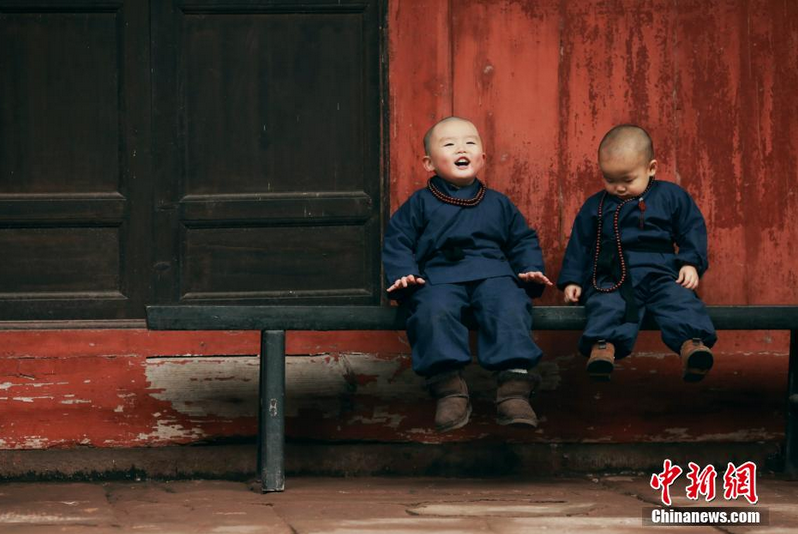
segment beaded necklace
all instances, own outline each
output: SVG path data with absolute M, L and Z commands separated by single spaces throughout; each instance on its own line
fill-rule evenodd
M 477 180 L 479 184 L 479 189 L 474 197 L 470 199 L 462 199 L 451 196 L 439 190 L 433 183 L 430 177 L 427 186 L 430 192 L 439 200 L 446 203 L 462 207 L 474 207 L 481 202 L 485 194 L 486 189 L 483 183 L 482 183 Z
M 619 215 L 622 207 L 629 202 L 637 200 L 641 211 L 639 225 L 642 230 L 644 223 L 643 214 L 646 209 L 645 202 L 643 198 L 648 192 L 654 184 L 654 178 L 652 175 L 646 188 L 641 195 L 624 200 L 617 205 L 613 218 L 613 222 L 614 232 L 621 269 L 621 276 L 619 281 L 610 287 L 603 288 L 598 286 L 597 277 L 597 272 L 602 236 L 603 205 L 608 193 L 605 191 L 601 198 L 598 208 L 598 227 L 592 278 L 593 287 L 599 292 L 608 293 L 615 291 L 625 282 L 627 275 L 627 269 L 623 254 L 619 225 Z

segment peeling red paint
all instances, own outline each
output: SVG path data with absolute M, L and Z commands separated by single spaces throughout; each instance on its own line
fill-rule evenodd
M 798 225 L 794 224 L 798 190 L 798 4 L 781 0 L 604 0 L 586 1 L 458 0 L 390 1 L 388 5 L 390 209 L 394 210 L 428 179 L 420 166 L 423 134 L 434 121 L 453 113 L 473 119 L 482 133 L 489 159 L 484 181 L 511 197 L 539 233 L 550 277 L 556 277 L 574 217 L 583 200 L 602 186 L 595 160 L 597 143 L 608 128 L 620 122 L 641 122 L 654 136 L 661 179 L 679 183 L 693 195 L 705 215 L 710 233 L 710 269 L 698 289 L 708 304 L 789 304 L 798 302 Z M 679 378 L 679 360 L 664 347 L 657 333 L 641 333 L 636 356 L 622 362 L 611 384 L 590 384 L 583 371 L 584 359 L 574 354 L 578 332 L 538 332 L 534 336 L 546 354 L 541 368 L 546 386 L 533 403 L 544 422 L 534 431 L 503 428 L 493 422 L 493 385 L 486 374 L 472 386 L 475 409 L 472 424 L 451 434 L 435 434 L 432 423 L 434 404 L 411 371 L 407 338 L 402 332 L 301 332 L 286 336 L 286 353 L 320 357 L 289 361 L 307 376 L 289 385 L 288 437 L 332 440 L 552 442 L 569 441 L 621 442 L 780 439 L 783 434 L 788 338 L 784 332 L 721 332 L 716 367 L 704 383 L 686 386 Z M 163 445 L 254 435 L 259 332 L 149 332 L 141 330 L 0 331 L 0 448 Z M 148 382 L 147 366 L 186 374 L 186 388 L 206 396 L 191 397 Z M 223 365 L 228 356 L 248 361 L 239 372 L 208 374 L 200 363 Z M 560 304 L 562 295 L 550 289 L 540 303 Z M 214 400 L 226 410 L 213 412 Z M 233 391 L 240 383 L 248 393 Z
M 97 356 L 136 355 L 145 357 L 174 355 L 187 353 L 197 355 L 232 354 L 253 354 L 259 352 L 259 332 L 160 332 L 137 329 L 122 329 L 120 330 L 76 330 L 0 331 L 0 358 L 10 357 L 19 358 L 31 357 L 42 358 L 88 357 Z
M 342 440 L 418 441 L 434 443 L 481 440 L 485 441 L 550 442 L 572 441 L 593 442 L 627 442 L 719 440 L 735 440 L 734 435 L 744 435 L 748 439 L 778 439 L 783 433 L 783 390 L 768 388 L 771 371 L 786 375 L 786 358 L 782 355 L 757 354 L 758 372 L 748 372 L 747 357 L 723 354 L 706 387 L 692 387 L 681 382 L 678 358 L 674 355 L 664 358 L 642 355 L 622 362 L 611 384 L 590 383 L 583 372 L 583 359 L 567 357 L 558 361 L 563 381 L 569 385 L 565 390 L 543 390 L 532 402 L 544 422 L 538 430 L 506 428 L 496 424 L 492 388 L 471 390 L 474 409 L 472 422 L 459 431 L 439 435 L 431 429 L 434 412 L 434 401 L 422 395 L 391 402 L 365 399 L 360 395 L 355 396 L 353 404 L 343 404 L 340 412 L 310 408 L 286 422 L 289 435 L 306 438 L 329 436 Z M 733 419 L 722 415 L 728 409 L 734 413 Z M 389 416 L 397 417 L 395 424 Z
M 782 332 L 771 339 L 764 332 L 759 344 L 772 344 L 775 351 L 750 354 L 735 353 L 749 342 L 741 333 L 726 353 L 719 353 L 715 369 L 702 385 L 686 385 L 681 381 L 679 360 L 674 354 L 664 355 L 654 333 L 641 346 L 641 352 L 620 364 L 611 384 L 590 383 L 583 372 L 584 360 L 563 348 L 563 338 L 542 340 L 548 356 L 541 367 L 545 386 L 532 403 L 543 420 L 540 430 L 522 431 L 500 427 L 493 422 L 495 386 L 489 374 L 470 369 L 470 384 L 475 410 L 473 422 L 458 432 L 440 435 L 431 430 L 435 403 L 422 389 L 423 381 L 411 373 L 408 354 L 384 360 L 367 354 L 347 355 L 348 364 L 341 366 L 339 359 L 293 360 L 291 365 L 322 366 L 313 376 L 334 376 L 342 372 L 340 389 L 318 388 L 298 396 L 294 393 L 299 384 L 288 381 L 288 436 L 317 439 L 442 442 L 471 440 L 535 442 L 588 441 L 630 442 L 742 439 L 779 439 L 783 432 L 784 385 L 773 387 L 773 377 L 786 375 L 787 357 L 779 348 L 786 341 Z M 200 375 L 190 388 L 202 387 L 208 412 L 188 413 L 165 399 L 166 389 L 154 387 L 145 376 L 146 357 L 120 357 L 0 359 L 0 418 L 3 424 L 2 448 L 33 448 L 83 445 L 104 446 L 148 446 L 190 442 L 234 436 L 254 436 L 257 382 L 245 394 L 236 388 L 231 399 L 223 383 L 238 380 L 246 383 L 247 377 L 215 372 L 219 380 Z M 187 366 L 189 361 L 150 360 L 153 366 Z M 214 369 L 224 362 L 218 357 L 199 357 Z M 251 357 L 249 381 L 257 378 L 257 358 Z M 187 408 L 200 405 L 190 398 L 181 402 Z M 227 414 L 213 408 L 227 402 Z M 654 352 L 642 352 L 650 344 Z
M 371 383 L 376 383 L 380 377 L 377 375 L 372 375 L 356 374 L 354 377 L 355 381 L 358 386 L 365 386 Z
M 3 367 L 0 373 L 3 432 L 0 443 L 3 448 L 22 448 L 32 436 L 37 436 L 45 447 L 68 446 L 85 442 L 118 446 L 126 446 L 143 442 L 138 439 L 139 434 L 150 434 L 155 427 L 152 412 L 160 412 L 166 420 L 171 411 L 168 405 L 161 403 L 142 393 L 147 387 L 144 377 L 144 356 L 126 356 L 112 357 L 92 356 L 86 357 L 74 356 L 65 358 L 52 358 L 0 359 Z M 26 403 L 12 402 L 16 398 L 37 397 L 36 402 Z M 68 403 L 72 398 L 90 401 L 87 403 Z
M 392 332 L 366 331 L 364 332 L 317 332 L 289 333 L 286 342 L 286 353 L 291 354 L 320 354 L 332 352 L 353 352 L 395 354 L 402 353 L 409 351 L 409 343 L 404 332 Z

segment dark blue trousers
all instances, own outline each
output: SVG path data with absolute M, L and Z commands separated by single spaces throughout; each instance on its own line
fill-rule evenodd
M 633 289 L 639 311 L 638 322 L 624 322 L 625 303 L 618 291 L 610 293 L 600 293 L 591 288 L 585 302 L 587 320 L 587 324 L 579 343 L 579 350 L 585 355 L 589 355 L 593 344 L 602 339 L 614 344 L 616 357 L 621 358 L 631 353 L 637 337 L 643 316 L 646 310 L 651 314 L 660 328 L 663 342 L 674 352 L 679 353 L 682 343 L 693 338 L 700 338 L 708 347 L 712 347 L 717 339 L 716 332 L 703 303 L 694 292 L 676 283 L 672 277 L 662 274 L 649 274 Z
M 465 313 L 473 313 L 478 325 L 478 359 L 483 368 L 494 371 L 515 368 L 530 368 L 536 365 L 542 356 L 542 352 L 531 338 L 532 318 L 532 301 L 512 277 L 498 277 L 463 283 L 433 285 L 429 283 L 419 287 L 404 303 L 410 314 L 407 323 L 407 333 L 412 349 L 412 362 L 414 371 L 424 377 L 460 368 L 471 362 L 468 328 L 462 323 Z

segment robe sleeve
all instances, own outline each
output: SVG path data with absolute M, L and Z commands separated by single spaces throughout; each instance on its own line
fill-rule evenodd
M 691 265 L 695 267 L 700 278 L 708 268 L 707 233 L 705 221 L 697 205 L 686 191 L 682 190 L 676 204 L 676 209 L 674 215 L 674 239 L 679 249 L 677 256 L 677 260 L 681 266 L 686 265 Z
M 586 283 L 589 273 L 593 267 L 591 254 L 596 236 L 595 220 L 587 201 L 579 211 L 574 221 L 571 234 L 563 259 L 562 267 L 556 286 L 562 291 L 568 284 L 575 284 L 581 287 Z
M 421 200 L 418 195 L 414 195 L 398 209 L 391 218 L 385 233 L 383 246 L 382 257 L 386 278 L 389 286 L 396 280 L 404 276 L 411 275 L 417 276 L 421 275 L 415 255 L 419 237 L 423 227 L 423 210 Z
M 508 201 L 509 215 L 508 233 L 504 252 L 515 274 L 538 271 L 545 274 L 543 257 L 536 230 L 530 228 L 523 215 L 513 203 Z M 523 283 L 524 288 L 530 298 L 536 298 L 541 296 L 546 286 L 533 281 L 532 283 Z

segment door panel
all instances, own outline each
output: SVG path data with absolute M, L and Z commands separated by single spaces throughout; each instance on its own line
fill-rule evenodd
M 185 250 L 183 257 L 192 259 L 184 264 L 181 292 L 184 300 L 195 300 L 207 298 L 256 298 L 289 300 L 304 297 L 322 298 L 332 296 L 366 297 L 371 296 L 362 288 L 367 284 L 360 266 L 367 262 L 364 256 L 365 226 L 354 225 L 350 226 L 325 226 L 217 228 L 188 228 L 183 239 Z
M 334 191 L 364 190 L 362 117 L 365 88 L 361 78 L 363 67 L 363 13 L 295 14 L 217 14 L 183 14 L 185 67 L 182 98 L 185 103 L 185 194 L 211 194 L 290 192 Z
M 371 303 L 379 301 L 380 123 L 379 7 L 376 2 L 213 2 L 162 2 L 153 14 L 155 107 L 157 160 L 165 164 L 157 170 L 158 225 L 180 232 L 164 232 L 157 240 L 158 270 L 157 298 L 161 302 L 282 302 Z
M 120 291 L 120 244 L 119 227 L 97 227 L 77 228 L 65 226 L 60 228 L 20 228 L 0 229 L 0 248 L 4 254 L 4 259 L 0 263 L 0 298 L 26 298 L 67 297 L 80 298 L 105 296 L 117 299 L 123 297 Z
M 0 145 L 0 187 L 4 194 L 39 194 L 117 192 L 120 181 L 119 151 L 120 135 L 119 101 L 120 83 L 118 12 L 33 12 L 5 13 L 1 14 L 0 55 L 6 75 L 1 80 L 4 105 L 0 109 L 0 130 L 5 134 Z
M 117 319 L 143 316 L 143 304 L 151 297 L 148 271 L 152 193 L 147 154 L 149 145 L 148 4 L 140 0 L 108 2 L 64 1 L 14 2 L 0 0 L 0 250 L 5 258 L 0 264 L 0 320 L 49 319 Z

